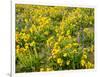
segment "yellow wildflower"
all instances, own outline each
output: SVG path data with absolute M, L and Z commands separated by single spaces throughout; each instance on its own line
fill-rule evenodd
M 66 65 L 69 65 L 70 64 L 70 60 L 69 59 L 66 63 Z
M 16 32 L 16 39 L 20 36 L 18 32 Z
M 57 58 L 57 55 L 54 55 L 51 57 L 56 58 Z
M 82 57 L 83 59 L 87 59 L 87 55 L 84 54 Z
M 72 44 L 68 44 L 68 45 L 64 47 L 66 48 L 71 48 L 72 46 Z
M 33 31 L 32 26 L 29 30 L 32 34 Z
M 59 30 L 57 29 L 55 29 L 55 31 L 57 34 Z
M 67 57 L 67 53 L 64 53 L 63 56 L 66 57 Z
M 95 66 L 90 62 L 88 61 L 87 65 L 86 63 L 86 68 L 89 69 L 89 68 L 93 68 Z
M 40 72 L 43 72 L 44 70 L 44 68 L 40 68 Z
M 47 58 L 49 59 L 48 60 L 52 59 L 52 56 L 51 56 Z
M 62 31 L 61 34 L 62 35 L 65 33 Z
M 30 39 L 30 35 L 28 34 L 27 34 L 23 36 L 25 42 L 26 42 Z
M 71 35 L 68 35 L 68 39 L 71 39 L 72 38 Z
M 20 47 L 18 44 L 16 47 L 16 52 L 19 53 Z
M 22 47 L 21 49 L 20 47 L 20 52 L 25 52 L 26 50 L 26 49 Z
M 29 48 L 28 43 L 25 43 L 25 48 L 28 49 Z
M 71 33 L 69 29 L 67 32 L 67 36 L 68 35 Z
M 38 31 L 37 30 L 35 25 L 33 23 L 32 26 L 29 30 L 31 33 Z
M 30 43 L 30 46 L 35 46 L 36 42 L 35 44 L 35 41 L 34 41 Z
M 89 30 L 89 28 L 84 28 L 84 30 L 83 31 L 87 33 Z
M 45 31 L 44 34 L 47 35 L 50 33 L 47 31 Z
M 76 43 L 73 43 L 73 46 L 78 46 L 80 44 Z
M 53 49 L 52 51 L 52 55 L 58 54 L 59 50 L 57 49 Z
M 87 48 L 83 48 L 83 51 L 87 51 Z
M 84 61 L 86 60 L 82 59 L 81 62 L 80 62 L 82 66 L 84 66 L 86 62 Z
M 63 61 L 60 57 L 59 59 L 58 57 L 57 62 L 59 65 L 62 65 Z
M 90 49 L 90 52 L 93 53 L 94 49 L 94 48 L 93 44 Z
M 54 45 L 54 49 L 55 48 L 58 46 L 58 42 L 57 41 Z
M 59 36 L 58 41 L 60 42 L 64 37 L 65 36 Z
M 16 49 L 19 49 L 21 47 L 18 45 L 17 44 Z
M 73 53 L 77 53 L 77 50 L 75 49 L 74 48 Z
M 47 46 L 50 46 L 52 42 L 52 40 L 55 38 L 53 36 L 51 37 L 47 40 Z
M 48 68 L 50 67 L 46 68 L 46 71 L 52 71 L 52 68 Z
M 26 24 L 28 21 L 28 19 L 25 19 Z

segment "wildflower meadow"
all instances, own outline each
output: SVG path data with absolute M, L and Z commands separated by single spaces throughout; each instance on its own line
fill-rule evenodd
M 42 5 L 22 4 L 16 4 L 16 16 L 15 31 L 16 29 L 15 38 L 16 38 L 15 41 L 16 47 L 15 45 L 16 53 L 16 71 L 17 73 L 26 72 L 38 72 L 55 71 L 70 70 L 89 69 L 93 69 L 94 67 L 94 9 L 92 8 L 71 7 L 63 6 L 52 6 Z

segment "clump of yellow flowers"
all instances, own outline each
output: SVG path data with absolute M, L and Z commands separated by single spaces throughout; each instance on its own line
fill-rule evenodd
M 62 66 L 63 60 L 64 59 L 59 58 L 58 57 L 57 62 L 60 66 Z
M 20 4 L 16 4 L 16 35 L 15 33 L 16 41 L 15 39 L 16 46 L 15 44 L 16 52 L 16 72 L 39 72 L 52 71 L 76 69 L 90 69 L 94 68 L 94 9 L 92 8 L 78 8 L 74 7 L 54 6 L 32 5 Z

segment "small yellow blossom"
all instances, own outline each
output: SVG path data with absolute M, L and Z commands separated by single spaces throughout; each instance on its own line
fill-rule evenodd
M 64 53 L 63 56 L 66 57 L 67 57 L 67 53 Z
M 87 48 L 83 48 L 83 51 L 87 51 Z
M 25 52 L 26 50 L 26 49 L 22 47 L 21 49 L 20 47 L 20 52 Z
M 62 65 L 63 61 L 60 57 L 59 59 L 58 57 L 57 62 L 59 65 Z
M 73 53 L 77 53 L 77 50 L 75 49 L 74 48 Z
M 66 48 L 71 48 L 72 46 L 72 44 L 68 44 L 68 45 L 64 47 Z
M 92 68 L 95 66 L 90 62 L 88 61 L 86 65 L 85 65 L 87 69 Z
M 64 37 L 63 36 L 59 36 L 58 41 L 60 42 Z
M 78 46 L 80 44 L 76 43 L 73 43 L 73 46 Z
M 93 53 L 94 51 L 94 46 L 92 45 L 90 49 L 90 52 Z
M 51 56 L 47 58 L 49 59 L 48 60 L 52 59 L 52 56 Z
M 82 58 L 85 59 L 87 59 L 87 55 L 83 54 Z
M 71 39 L 72 38 L 71 35 L 68 35 L 68 39 Z
M 20 49 L 20 46 L 18 44 L 16 47 L 16 53 L 19 53 Z
M 27 49 L 30 47 L 26 46 L 24 47 Z
M 58 42 L 57 41 L 54 45 L 54 49 L 55 48 L 58 46 Z
M 46 71 L 52 71 L 52 68 L 46 68 Z
M 57 49 L 53 49 L 52 51 L 52 55 L 58 54 L 59 50 Z
M 81 62 L 80 62 L 82 66 L 84 66 L 86 62 L 84 61 L 86 60 L 82 59 Z
M 89 28 L 84 28 L 84 30 L 83 31 L 87 33 L 89 30 Z
M 67 36 L 68 35 L 71 33 L 69 29 L 67 32 Z
M 66 60 L 66 65 L 69 65 L 70 64 L 70 60 L 68 60 L 67 62 Z
M 51 46 L 52 40 L 55 38 L 53 36 L 51 37 L 47 40 L 47 46 Z
M 25 42 L 26 42 L 30 39 L 30 35 L 28 34 L 24 35 L 23 36 Z
M 35 25 L 33 23 L 32 26 L 29 30 L 31 33 L 36 32 L 37 32 L 37 29 Z
M 31 44 L 30 42 L 30 46 L 36 46 L 34 45 L 36 44 L 34 40 Z
M 28 23 L 28 19 L 25 19 L 25 22 Z
M 19 49 L 21 47 L 18 45 L 17 44 L 16 49 Z
M 28 43 L 25 43 L 25 48 L 28 49 L 29 48 Z
M 43 72 L 44 70 L 44 68 L 40 68 L 40 72 Z
M 47 35 L 49 34 L 48 31 L 45 31 L 44 34 Z

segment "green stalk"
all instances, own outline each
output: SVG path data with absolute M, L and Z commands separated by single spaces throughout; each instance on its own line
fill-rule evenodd
M 34 45 L 35 57 L 38 58 L 38 54 L 35 46 Z

